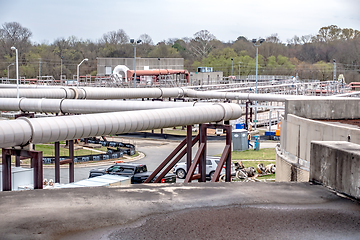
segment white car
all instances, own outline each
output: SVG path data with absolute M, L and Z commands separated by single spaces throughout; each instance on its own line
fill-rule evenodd
M 220 157 L 207 156 L 206 161 L 206 176 L 210 178 L 211 179 L 213 175 L 214 174 L 220 160 Z M 187 173 L 186 168 L 187 170 L 186 164 L 187 166 L 186 162 L 181 162 L 179 163 L 175 164 L 173 172 L 178 178 L 183 179 L 185 178 Z M 225 174 L 225 166 L 224 166 L 220 174 L 220 175 Z M 235 172 L 233 164 L 231 164 L 231 172 L 233 173 Z M 196 168 L 194 173 L 196 174 L 198 172 L 198 168 Z

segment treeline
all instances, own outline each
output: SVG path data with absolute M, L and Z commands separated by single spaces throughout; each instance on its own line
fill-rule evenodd
M 103 34 L 98 40 L 94 41 L 80 39 L 74 36 L 56 39 L 53 43 L 35 43 L 31 42 L 32 31 L 16 22 L 3 23 L 0 29 L 0 77 L 7 77 L 9 68 L 9 78 L 15 78 L 15 69 L 11 64 L 15 62 L 15 51 L 11 50 L 12 45 L 19 50 L 19 69 L 21 77 L 30 78 L 36 78 L 40 74 L 44 76 L 48 75 L 60 79 L 60 71 L 70 79 L 76 74 L 77 65 L 85 58 L 90 59 L 80 67 L 80 75 L 90 74 L 96 76 L 96 57 L 112 57 L 133 58 L 134 49 L 126 32 L 121 29 Z M 277 34 L 265 37 L 265 41 L 259 47 L 259 74 L 284 75 L 297 75 L 303 79 L 331 80 L 333 75 L 334 59 L 337 65 L 337 75 L 344 74 L 347 82 L 354 81 L 360 81 L 360 31 L 347 28 L 342 29 L 334 25 L 320 28 L 316 35 L 295 36 L 286 43 L 281 42 Z M 252 40 L 240 35 L 235 41 L 223 42 L 217 40 L 215 36 L 205 29 L 197 32 L 190 38 L 175 39 L 171 38 L 155 44 L 149 35 L 143 34 L 136 40 L 140 39 L 141 43 L 137 45 L 137 57 L 169 58 L 180 57 L 185 59 L 185 68 L 190 71 L 195 71 L 198 66 L 212 67 L 216 71 L 224 71 L 224 76 L 235 75 L 250 75 L 255 74 L 255 60 L 256 50 Z

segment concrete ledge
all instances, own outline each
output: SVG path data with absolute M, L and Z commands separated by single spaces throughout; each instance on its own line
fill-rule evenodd
M 360 199 L 360 145 L 343 141 L 311 141 L 310 181 L 318 182 L 337 191 L 344 193 L 355 198 Z
M 342 98 L 325 98 L 327 99 L 293 100 L 286 100 L 285 107 L 285 117 L 289 114 L 296 115 L 300 117 L 314 119 L 356 119 L 360 118 L 360 100 L 356 99 Z

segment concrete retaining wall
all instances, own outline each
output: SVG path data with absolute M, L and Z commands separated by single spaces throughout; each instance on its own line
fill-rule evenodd
M 311 144 L 310 181 L 320 182 L 324 185 L 351 196 L 360 199 L 360 145 L 342 141 L 343 142 L 335 141 L 313 141 Z
M 285 106 L 285 115 L 281 122 L 281 130 L 280 147 L 277 164 L 277 180 L 282 181 L 308 181 L 309 179 L 304 176 L 308 175 L 301 172 L 305 171 L 309 171 L 311 162 L 310 157 L 311 145 L 311 141 L 349 141 L 355 143 L 360 144 L 360 129 L 356 126 L 327 122 L 319 121 L 321 119 L 332 119 L 336 122 L 336 119 L 360 119 L 360 102 L 358 99 L 328 98 L 321 100 L 287 100 Z M 303 174 L 304 177 L 294 177 L 299 174 Z M 288 180 L 290 175 L 293 177 Z
M 275 181 L 278 182 L 286 182 L 290 181 L 307 182 L 309 179 L 309 169 L 301 167 L 297 162 L 293 162 L 298 160 L 291 158 L 287 155 L 282 153 L 280 148 L 278 146 L 276 149 L 277 154 L 276 157 L 276 170 Z
M 280 141 L 281 145 L 281 149 L 287 152 L 306 162 L 310 162 L 310 151 L 311 141 L 348 141 L 348 137 L 350 136 L 350 142 L 360 144 L 360 129 L 355 126 L 347 125 L 342 125 L 334 124 L 327 122 L 323 122 L 299 117 L 291 114 L 287 114 L 287 119 L 282 119 L 281 124 L 281 137 Z
M 356 119 L 360 118 L 360 108 L 359 99 L 351 98 L 326 98 L 322 100 L 319 99 L 315 100 L 287 100 L 285 106 L 285 118 L 288 114 L 292 114 L 300 117 L 312 119 Z

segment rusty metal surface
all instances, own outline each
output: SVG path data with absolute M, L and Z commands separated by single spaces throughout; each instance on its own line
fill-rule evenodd
M 2 182 L 3 186 L 2 187 L 3 191 L 10 191 L 12 190 L 11 185 L 12 187 L 11 180 L 11 151 L 8 149 L 2 149 Z
M 75 182 L 74 181 L 74 171 L 75 173 L 74 168 L 74 140 L 69 140 L 69 159 L 71 159 L 71 162 L 69 164 L 69 183 Z
M 55 183 L 60 183 L 60 141 L 59 143 L 58 141 L 54 143 L 55 151 Z
M 197 165 L 199 164 L 200 160 L 200 158 L 203 154 L 205 147 L 206 149 L 206 145 L 205 143 L 201 143 L 199 148 L 190 167 L 188 172 L 187 173 L 186 177 L 184 181 L 184 183 L 188 183 L 191 182 L 193 176 Z M 201 173 L 199 173 L 199 180 L 201 177 Z
M 31 151 L 20 149 L 15 149 L 3 148 L 2 151 L 2 167 L 3 171 L 2 173 L 3 187 L 3 191 L 10 191 L 12 190 L 11 183 L 11 155 L 15 156 L 20 159 L 22 157 L 27 158 L 31 158 L 31 166 L 34 170 L 34 189 L 42 189 L 43 187 L 43 171 L 42 152 L 40 151 Z
M 187 150 L 187 148 L 186 148 L 180 152 L 180 154 L 179 152 L 185 145 L 188 141 L 188 138 L 185 138 L 169 155 L 156 169 L 145 181 L 144 183 L 150 183 L 153 178 L 162 171 L 163 168 L 170 162 L 172 158 L 178 154 L 178 152 L 179 154 L 163 172 L 154 180 L 155 183 L 160 182 L 162 177 L 163 177 L 169 172 L 171 168 L 173 168 L 176 163 L 186 154 Z M 199 140 L 199 136 L 196 136 L 190 143 L 190 147 L 191 147 Z

